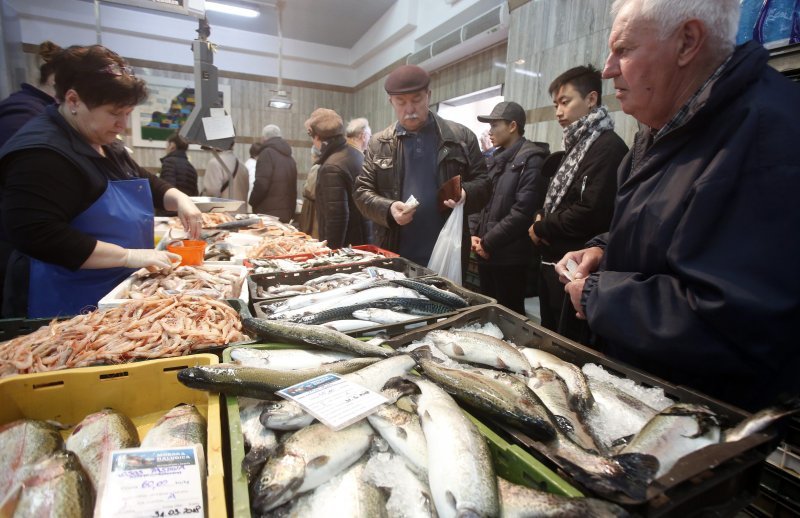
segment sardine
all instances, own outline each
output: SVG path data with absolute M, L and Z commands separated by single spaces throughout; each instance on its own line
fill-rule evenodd
M 386 502 L 385 507 L 388 518 L 428 518 L 436 516 L 436 511 L 426 477 L 422 480 L 400 456 L 386 452 L 371 454 L 363 475 L 364 480 L 380 489 L 389 493 L 389 497 Z
M 268 457 L 277 447 L 277 440 L 274 432 L 261 424 L 260 416 L 268 402 L 246 398 L 239 398 L 239 415 L 244 442 L 245 456 L 242 462 L 242 468 L 247 477 L 248 483 L 252 482 L 261 470 Z
M 154 426 L 147 433 L 142 441 L 141 446 L 147 448 L 189 447 L 198 444 L 202 446 L 204 451 L 206 446 L 207 426 L 206 420 L 194 405 L 182 404 L 174 407 L 158 420 Z
M 228 396 L 242 396 L 260 399 L 272 399 L 274 392 L 290 386 L 327 373 L 347 374 L 380 361 L 376 358 L 354 358 L 326 364 L 314 368 L 290 370 L 280 370 L 243 366 L 235 364 L 223 364 L 199 366 L 186 368 L 178 372 L 177 377 L 180 382 L 191 388 L 224 394 Z
M 352 314 L 355 318 L 380 324 L 391 324 L 403 322 L 418 318 L 418 316 L 406 313 L 395 311 L 388 309 L 370 308 L 354 311 Z
M 548 493 L 509 482 L 498 477 L 498 484 L 503 518 L 571 518 L 575 517 L 586 518 L 621 518 L 629 516 L 628 512 L 616 505 L 602 500 L 590 498 L 570 498 Z
M 238 347 L 231 350 L 231 358 L 234 362 L 251 367 L 259 367 L 280 370 L 288 370 L 303 369 L 319 367 L 325 364 L 343 360 L 352 359 L 354 355 L 333 351 L 306 349 L 262 349 L 243 347 Z
M 543 350 L 530 348 L 522 348 L 521 352 L 526 357 L 529 362 L 530 366 L 534 369 L 542 367 L 552 370 L 565 382 L 570 394 L 570 404 L 573 409 L 580 414 L 589 409 L 594 403 L 594 398 L 586 378 L 578 366 L 560 359 L 556 356 Z
M 760 432 L 768 428 L 777 422 L 785 418 L 798 413 L 800 402 L 798 398 L 781 405 L 767 408 L 756 413 L 747 418 L 731 429 L 725 430 L 723 438 L 723 442 L 732 442 L 740 440 L 752 434 Z
M 0 503 L 2 503 L 6 496 L 16 483 L 19 469 L 25 466 L 33 464 L 42 459 L 51 455 L 63 447 L 63 440 L 57 428 L 48 422 L 26 419 L 20 419 L 7 424 L 0 427 L 0 481 Z
M 437 348 L 452 358 L 458 360 L 485 365 L 526 375 L 531 369 L 530 364 L 519 350 L 504 341 L 485 334 L 461 331 L 435 330 L 426 334 L 426 339 L 431 340 Z
M 98 412 L 86 416 L 73 430 L 66 442 L 66 448 L 76 454 L 81 464 L 88 475 L 95 491 L 100 487 L 102 475 L 105 469 L 107 457 L 113 450 L 137 447 L 139 443 L 138 433 L 134 425 L 128 417 L 109 408 L 106 408 Z
M 409 279 L 392 279 L 392 283 L 412 289 L 431 300 L 442 303 L 455 308 L 463 308 L 468 306 L 469 304 L 466 300 L 454 293 L 420 281 Z
M 394 404 L 385 404 L 367 417 L 370 424 L 390 446 L 400 456 L 408 463 L 410 468 L 427 480 L 427 467 L 428 461 L 425 437 L 417 414 L 402 410 Z
M 295 433 L 279 446 L 275 454 L 268 460 L 251 489 L 251 502 L 254 510 L 263 513 L 275 508 L 290 500 L 297 494 L 311 490 L 326 482 L 355 463 L 370 447 L 374 432 L 366 421 L 362 420 L 340 431 L 334 431 L 319 422 Z
M 487 444 L 475 425 L 470 421 L 448 393 L 431 382 L 410 375 L 409 379 L 421 389 L 417 409 L 427 443 L 429 483 L 436 510 L 439 516 L 443 518 L 474 516 L 479 517 L 499 516 L 500 507 L 492 458 Z
M 387 357 L 398 354 L 393 350 L 364 342 L 334 330 L 323 327 L 289 322 L 273 321 L 255 318 L 244 318 L 243 325 L 246 329 L 260 338 L 270 338 L 310 344 L 324 348 L 352 354 L 356 356 L 372 356 Z

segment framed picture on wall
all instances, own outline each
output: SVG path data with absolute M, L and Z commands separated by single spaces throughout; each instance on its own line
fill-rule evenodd
M 195 105 L 194 86 L 195 81 L 153 76 L 137 76 L 147 82 L 149 94 L 148 99 L 132 111 L 131 118 L 133 145 L 137 147 L 143 147 L 164 148 L 168 137 L 180 129 L 191 113 Z M 230 85 L 219 84 L 219 93 L 226 113 L 231 114 Z M 199 146 L 192 146 L 192 149 L 199 149 Z

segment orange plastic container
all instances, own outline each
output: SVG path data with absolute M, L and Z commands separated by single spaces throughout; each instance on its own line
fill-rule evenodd
M 206 246 L 206 242 L 201 240 L 180 240 L 178 241 L 174 241 L 167 245 L 167 251 L 180 255 L 182 259 L 181 265 L 202 265 Z

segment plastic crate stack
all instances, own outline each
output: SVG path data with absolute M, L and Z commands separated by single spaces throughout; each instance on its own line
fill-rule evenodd
M 800 516 L 800 418 L 795 417 L 790 422 L 785 441 L 768 457 L 762 477 L 758 496 L 746 510 L 747 514 L 757 517 L 770 517 L 779 518 Z

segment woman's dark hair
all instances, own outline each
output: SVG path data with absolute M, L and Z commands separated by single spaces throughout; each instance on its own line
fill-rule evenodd
M 174 133 L 168 137 L 167 142 L 175 144 L 176 150 L 185 151 L 188 149 L 188 142 L 184 139 L 177 133 Z
M 589 65 L 575 67 L 568 70 L 557 77 L 551 84 L 549 88 L 549 93 L 551 97 L 557 93 L 563 86 L 570 84 L 584 99 L 593 91 L 597 92 L 598 96 L 597 106 L 601 106 L 602 84 L 601 72 L 590 64 Z
M 249 154 L 251 158 L 257 158 L 262 150 L 263 148 L 263 144 L 259 143 L 254 143 L 250 146 L 249 150 Z
M 50 77 L 54 72 L 54 68 L 52 61 L 55 56 L 62 51 L 61 47 L 48 40 L 41 43 L 37 53 L 42 63 L 39 67 L 39 85 L 45 85 Z
M 55 88 L 56 98 L 63 102 L 66 92 L 71 89 L 75 90 L 86 105 L 91 109 L 104 104 L 112 104 L 118 106 L 135 106 L 144 101 L 148 94 L 145 81 L 135 77 L 133 71 L 119 55 L 100 45 L 72 46 L 55 55 L 51 61 L 55 71 Z

